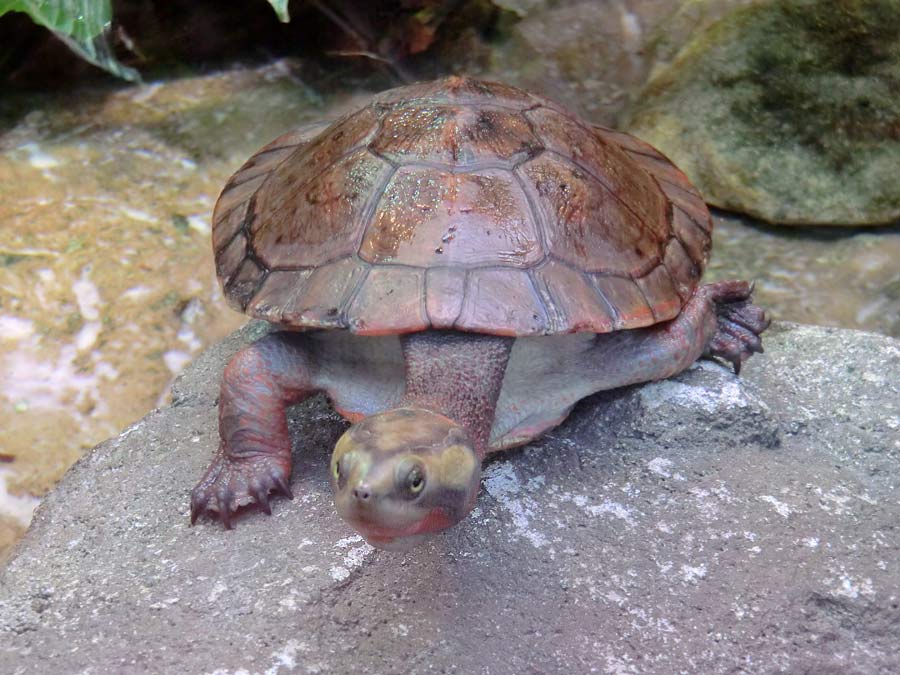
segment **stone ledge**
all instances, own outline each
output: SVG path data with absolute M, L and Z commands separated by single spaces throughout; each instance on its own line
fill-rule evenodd
M 466 523 L 405 555 L 375 551 L 353 534 L 334 513 L 327 483 L 327 455 L 346 424 L 320 399 L 294 409 L 290 424 L 297 450 L 293 502 L 275 501 L 273 518 L 249 512 L 230 533 L 208 522 L 189 527 L 187 494 L 215 450 L 216 384 L 226 359 L 259 328 L 248 327 L 205 353 L 177 383 L 174 406 L 155 411 L 81 460 L 37 511 L 33 526 L 0 576 L 0 672 L 183 673 L 391 672 L 484 673 L 558 672 L 661 673 L 687 671 L 725 674 L 739 668 L 870 673 L 900 670 L 895 638 L 900 622 L 896 483 L 900 450 L 900 344 L 891 338 L 845 330 L 781 324 L 769 330 L 766 354 L 750 360 L 741 379 L 715 363 L 704 362 L 672 380 L 600 394 L 581 403 L 567 422 L 530 446 L 489 462 L 478 507 Z

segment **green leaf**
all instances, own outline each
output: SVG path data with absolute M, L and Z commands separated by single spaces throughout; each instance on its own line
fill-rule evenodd
M 99 36 L 110 23 L 112 13 L 110 0 L 0 0 L 0 16 L 9 11 L 18 11 L 27 13 L 35 22 L 57 32 L 62 33 L 78 41 L 87 41 Z
M 288 9 L 288 0 L 268 0 L 281 22 L 288 23 L 290 20 Z
M 140 77 L 136 70 L 123 66 L 115 57 L 103 33 L 110 27 L 112 17 L 111 0 L 0 0 L 0 16 L 10 11 L 19 11 L 28 14 L 34 22 L 49 29 L 71 49 L 84 59 L 124 79 L 131 81 L 139 81 Z

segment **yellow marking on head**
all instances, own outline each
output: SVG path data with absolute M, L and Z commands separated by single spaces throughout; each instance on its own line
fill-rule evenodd
M 336 467 L 344 456 L 351 453 L 362 454 L 369 454 L 364 452 L 352 433 L 353 427 L 342 435 L 336 444 L 331 456 L 331 473 L 333 478 L 336 478 Z
M 336 444 L 332 454 L 333 462 L 337 462 L 345 453 L 355 449 L 358 445 L 352 435 L 353 428 L 352 427 L 342 435 Z
M 477 468 L 476 464 L 477 459 L 471 450 L 463 446 L 457 444 L 444 449 L 439 458 L 439 471 L 440 481 L 443 486 L 451 488 L 463 489 L 470 485 L 473 473 Z
M 433 446 L 446 436 L 448 427 L 455 424 L 450 420 L 433 412 L 418 409 L 401 408 L 376 415 L 366 419 L 359 426 L 367 435 L 368 444 L 376 454 L 383 452 L 390 452 L 402 447 Z
M 354 427 L 350 427 L 340 438 L 336 444 L 331 456 L 330 471 L 332 480 L 339 481 L 338 465 L 344 460 L 344 474 L 343 479 L 347 480 L 355 476 L 367 474 L 372 463 L 371 453 L 359 441 L 354 433 Z

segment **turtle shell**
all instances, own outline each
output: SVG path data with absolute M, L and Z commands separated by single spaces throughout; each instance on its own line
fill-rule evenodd
M 507 85 L 457 77 L 385 91 L 361 109 L 329 125 L 314 125 L 284 135 L 259 151 L 228 181 L 214 209 L 212 234 L 218 273 L 230 304 L 251 315 L 289 328 L 339 328 L 370 335 L 412 332 L 432 328 L 518 336 L 585 331 L 600 333 L 643 326 L 675 317 L 695 289 L 709 255 L 712 225 L 705 203 L 681 171 L 651 146 L 627 134 L 591 125 L 551 101 Z

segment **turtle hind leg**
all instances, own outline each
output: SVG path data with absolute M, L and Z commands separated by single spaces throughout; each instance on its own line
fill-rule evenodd
M 287 407 L 303 400 L 317 391 L 312 379 L 309 357 L 298 337 L 275 332 L 237 352 L 225 369 L 219 397 L 219 448 L 210 466 L 191 494 L 191 523 L 195 522 L 203 513 L 219 519 L 229 530 L 232 525 L 232 515 L 240 507 L 255 501 L 265 513 L 271 513 L 268 496 L 273 492 L 292 498 L 289 482 L 292 462 L 290 436 L 285 415 Z
M 753 283 L 744 281 L 720 281 L 701 287 L 700 292 L 706 295 L 714 304 L 717 327 L 704 352 L 704 356 L 723 359 L 731 363 L 736 374 L 740 373 L 742 363 L 754 353 L 760 353 L 764 351 L 760 335 L 770 324 L 770 320 L 759 306 L 752 304 Z

